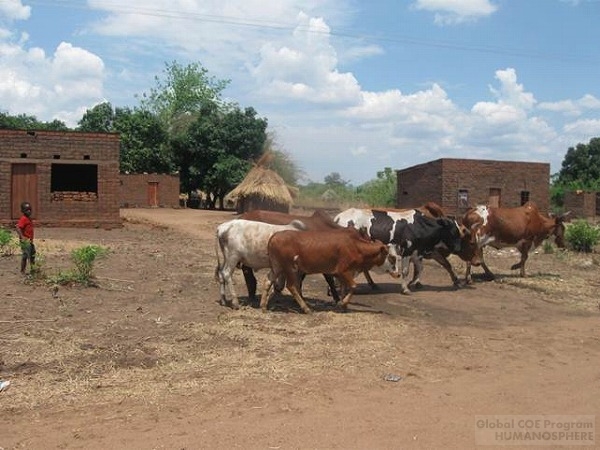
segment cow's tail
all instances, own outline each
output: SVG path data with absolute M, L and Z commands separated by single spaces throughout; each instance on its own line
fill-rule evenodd
M 220 276 L 219 276 L 221 268 L 220 255 L 220 244 L 219 235 L 219 231 L 218 229 L 215 238 L 215 249 L 217 261 L 217 265 L 215 271 L 215 277 L 218 282 L 220 280 Z

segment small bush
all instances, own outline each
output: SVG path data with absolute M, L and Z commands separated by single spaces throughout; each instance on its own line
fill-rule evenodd
M 97 258 L 104 256 L 108 252 L 105 248 L 95 245 L 89 245 L 82 247 L 72 250 L 71 257 L 75 265 L 74 275 L 77 281 L 88 285 L 92 277 L 93 265 Z
M 600 228 L 597 227 L 590 224 L 584 220 L 576 220 L 566 228 L 565 234 L 565 238 L 568 243 L 574 250 L 582 252 L 591 252 L 594 246 L 600 242 Z
M 15 250 L 18 246 L 17 245 L 17 240 L 15 236 L 8 230 L 0 227 L 0 253 L 4 256 L 9 256 L 13 255 Z
M 71 253 L 71 258 L 75 265 L 75 268 L 71 270 L 60 271 L 55 275 L 46 277 L 47 283 L 61 285 L 82 284 L 88 286 L 95 284 L 92 281 L 94 264 L 97 259 L 107 253 L 107 249 L 96 245 L 87 245 L 87 246 L 76 248 Z

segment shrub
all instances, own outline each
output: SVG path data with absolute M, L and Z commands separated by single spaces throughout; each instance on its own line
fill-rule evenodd
M 11 256 L 14 252 L 17 247 L 16 242 L 16 237 L 8 230 L 4 228 L 0 227 L 0 254 L 7 256 Z
M 88 245 L 83 247 L 77 248 L 72 251 L 71 257 L 76 266 L 75 268 L 74 275 L 77 281 L 85 284 L 89 284 L 92 274 L 93 266 L 96 259 L 105 255 L 107 251 L 105 248 L 95 245 Z
M 574 250 L 582 252 L 591 252 L 594 246 L 597 245 L 600 240 L 600 228 L 597 227 L 590 224 L 584 220 L 576 220 L 566 228 L 565 235 L 565 239 Z
M 92 275 L 94 264 L 97 258 L 103 256 L 107 253 L 107 249 L 96 245 L 88 245 L 74 249 L 71 253 L 71 258 L 75 265 L 74 270 L 59 271 L 56 275 L 47 277 L 46 281 L 51 284 L 66 285 L 80 283 L 88 286 L 93 285 L 92 281 L 93 275 Z

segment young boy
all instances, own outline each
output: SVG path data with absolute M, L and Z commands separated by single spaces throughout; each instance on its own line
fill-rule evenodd
M 34 235 L 34 228 L 33 223 L 30 218 L 32 213 L 32 209 L 29 202 L 23 202 L 21 205 L 21 211 L 23 214 L 16 225 L 17 234 L 18 234 L 22 250 L 21 273 L 25 274 L 27 263 L 28 260 L 30 264 L 30 269 L 34 266 L 36 251 L 33 241 Z

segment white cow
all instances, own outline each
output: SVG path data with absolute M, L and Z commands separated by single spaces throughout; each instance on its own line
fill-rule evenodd
M 278 231 L 291 230 L 299 231 L 307 229 L 300 220 L 294 220 L 287 225 L 275 225 L 241 219 L 235 219 L 218 225 L 216 235 L 216 244 L 217 262 L 216 275 L 220 285 L 220 303 L 224 305 L 228 304 L 226 293 L 228 287 L 230 298 L 229 302 L 234 309 L 239 309 L 239 302 L 232 281 L 232 275 L 236 268 L 242 265 L 258 270 L 271 267 L 267 249 L 268 242 L 271 236 Z M 220 259 L 220 253 L 223 257 L 223 263 Z

